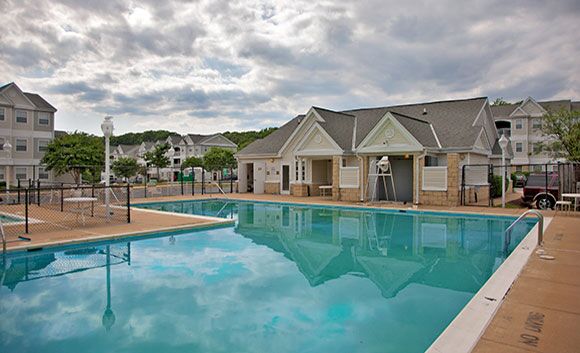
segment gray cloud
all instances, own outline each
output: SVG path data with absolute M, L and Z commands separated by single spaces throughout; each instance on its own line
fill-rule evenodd
M 82 128 L 98 130 L 97 117 L 104 113 L 115 114 L 126 121 L 125 129 L 152 127 L 158 115 L 163 115 L 168 123 L 179 122 L 174 129 L 190 129 L 195 125 L 201 130 L 184 132 L 210 132 L 222 129 L 219 124 L 200 123 L 207 120 L 228 122 L 228 127 L 258 128 L 281 123 L 314 104 L 336 109 L 484 95 L 520 99 L 530 95 L 538 99 L 565 98 L 579 99 L 580 69 L 577 58 L 580 54 L 577 34 L 580 30 L 580 2 L 568 0 L 548 4 L 539 0 L 518 0 L 507 3 L 495 0 L 460 3 L 448 0 L 437 2 L 372 0 L 361 2 L 314 3 L 306 1 L 278 0 L 256 3 L 238 0 L 218 1 L 143 1 L 117 0 L 98 2 L 74 0 L 8 0 L 0 3 L 0 16 L 5 30 L 0 35 L 0 81 L 15 81 L 26 90 L 40 93 L 58 108 L 63 117 L 76 116 L 82 111 L 87 121 L 65 118 L 60 128 L 71 130 Z

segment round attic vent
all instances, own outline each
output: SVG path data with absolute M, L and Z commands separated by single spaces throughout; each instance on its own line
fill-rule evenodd
M 394 129 L 390 128 L 387 128 L 384 133 L 386 138 L 389 139 L 393 138 L 395 134 L 395 133 Z

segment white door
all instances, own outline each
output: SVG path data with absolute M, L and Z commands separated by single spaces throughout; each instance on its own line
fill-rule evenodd
M 244 193 L 247 192 L 247 164 L 245 163 L 239 163 L 238 166 L 238 188 L 240 193 Z
M 254 162 L 253 170 L 254 178 L 254 193 L 257 194 L 263 194 L 264 192 L 265 176 L 265 162 L 261 161 L 256 161 L 258 162 Z

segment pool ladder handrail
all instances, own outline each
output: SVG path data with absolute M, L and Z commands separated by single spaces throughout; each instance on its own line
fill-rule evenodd
M 2 239 L 2 246 L 3 252 L 1 253 L 5 254 L 6 252 L 7 242 L 3 226 L 3 222 L 0 218 L 0 231 Z
M 217 182 L 214 181 L 213 184 L 215 184 L 220 192 L 223 194 L 226 199 L 230 199 L 229 198 L 227 195 Z
M 538 217 L 539 222 L 538 229 L 538 240 L 537 245 L 541 247 L 543 246 L 543 240 L 544 222 L 544 218 L 542 214 L 538 211 L 536 210 L 527 210 L 527 211 L 523 213 L 506 229 L 505 234 L 510 236 L 511 239 L 511 233 L 516 224 L 518 223 L 525 218 L 530 215 L 534 215 Z

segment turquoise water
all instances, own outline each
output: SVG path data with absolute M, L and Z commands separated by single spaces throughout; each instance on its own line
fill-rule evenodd
M 0 221 L 4 223 L 4 224 L 8 223 L 23 222 L 24 220 L 24 219 L 13 216 L 8 215 L 4 214 L 0 214 Z
M 147 205 L 152 208 L 237 219 L 235 226 L 164 234 L 158 236 L 11 255 L 3 263 L 0 291 L 0 352 L 326 352 L 422 352 L 433 342 L 534 224 L 524 222 L 515 230 L 506 250 L 503 232 L 514 218 L 494 217 L 476 217 L 376 211 L 247 202 L 205 201 Z

